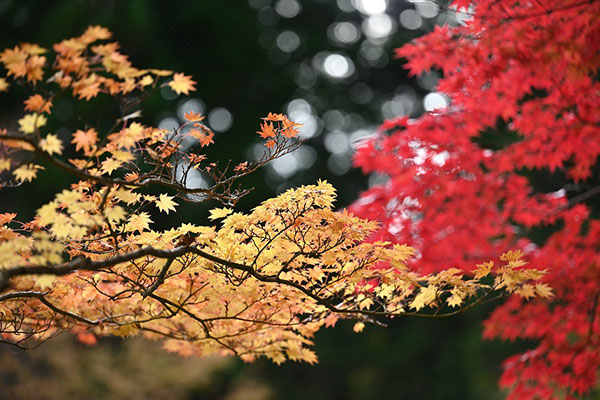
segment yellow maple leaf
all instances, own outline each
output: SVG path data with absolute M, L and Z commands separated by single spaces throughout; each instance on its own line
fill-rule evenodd
M 139 201 L 140 195 L 131 191 L 126 189 L 121 188 L 117 190 L 116 190 L 114 195 L 117 198 L 121 201 L 125 202 L 128 205 L 130 205 L 138 201 Z
M 447 300 L 448 305 L 452 307 L 456 307 L 462 304 L 464 295 L 465 294 L 456 288 L 455 288 L 451 290 L 451 294 L 452 294 Z
M 167 84 L 178 94 L 183 93 L 187 95 L 190 91 L 194 91 L 196 82 L 191 79 L 191 76 L 187 76 L 181 73 L 175 73 L 173 79 Z
M 510 250 L 500 256 L 500 260 L 505 261 L 516 261 L 520 259 L 524 256 L 524 253 L 520 250 L 516 250 L 514 251 Z
M 534 286 L 530 284 L 525 284 L 515 290 L 516 294 L 523 298 L 528 299 L 535 296 L 536 292 Z
M 119 168 L 122 164 L 123 163 L 119 161 L 112 158 L 108 158 L 101 163 L 101 171 L 110 175 L 115 170 Z
M 553 296 L 552 290 L 547 284 L 543 283 L 539 283 L 535 285 L 535 291 L 537 295 L 543 298 L 549 298 Z
M 112 205 L 114 206 L 108 207 L 106 208 L 104 212 L 105 216 L 107 217 L 110 222 L 118 222 L 125 219 L 126 215 L 126 213 L 124 209 L 120 206 L 116 206 Z
M 144 230 L 149 228 L 149 224 L 153 222 L 152 221 L 149 214 L 145 212 L 141 212 L 140 214 L 135 214 L 130 216 L 127 223 L 125 227 L 125 232 L 132 232 L 136 231 L 141 232 Z
M 45 151 L 51 155 L 55 153 L 58 154 L 62 154 L 63 146 L 62 141 L 54 134 L 48 134 L 45 138 L 40 141 L 40 147 Z
M 474 275 L 474 279 L 478 280 L 483 278 L 489 275 L 494 266 L 494 261 L 490 261 L 480 264 L 479 263 L 476 267 Z
M 44 168 L 38 165 L 33 164 L 29 164 L 23 165 L 13 171 L 13 174 L 18 182 L 22 182 L 26 181 L 29 182 L 36 178 L 38 169 L 39 170 Z
M 175 206 L 178 204 L 172 200 L 175 196 L 169 196 L 163 193 L 159 197 L 155 202 L 156 205 L 159 210 L 166 213 L 167 214 L 171 211 L 175 211 Z
M 423 308 L 426 307 L 435 300 L 437 292 L 437 288 L 432 285 L 421 289 L 419 293 L 410 305 L 410 307 L 418 311 Z
M 56 275 L 45 274 L 41 274 L 43 275 L 39 275 L 34 278 L 35 284 L 38 287 L 42 290 L 48 289 L 48 288 L 52 287 L 53 284 L 56 279 Z
M 0 158 L 0 172 L 4 171 L 5 170 L 9 170 L 11 164 L 10 159 L 2 158 Z
M 36 128 L 42 127 L 47 123 L 47 119 L 44 115 L 40 115 L 36 113 L 27 114 L 22 118 L 18 121 L 19 125 L 19 130 L 26 134 L 30 134 L 34 132 Z
M 208 218 L 211 220 L 215 220 L 218 219 L 223 218 L 232 213 L 233 211 L 232 209 L 228 208 L 217 208 L 210 210 L 210 214 Z
M 8 91 L 9 85 L 5 78 L 0 78 L 0 92 Z

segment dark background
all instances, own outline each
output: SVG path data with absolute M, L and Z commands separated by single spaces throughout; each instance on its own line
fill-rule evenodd
M 356 200 L 360 192 L 383 177 L 365 176 L 350 166 L 352 147 L 374 131 L 380 122 L 395 115 L 419 116 L 423 111 L 423 98 L 435 88 L 435 74 L 409 80 L 400 60 L 393 60 L 393 49 L 433 28 L 435 23 L 457 23 L 452 13 L 399 0 L 387 0 L 386 17 L 377 11 L 377 0 L 289 0 L 151 1 L 147 0 L 93 1 L 0 1 L 0 49 L 31 41 L 47 48 L 62 39 L 80 35 L 87 26 L 97 24 L 109 28 L 135 66 L 169 69 L 194 76 L 198 90 L 186 98 L 166 90 L 156 92 L 143 103 L 143 124 L 170 127 L 191 104 L 201 105 L 214 129 L 223 125 L 224 108 L 232 116 L 232 125 L 218 133 L 207 155 L 214 160 L 241 162 L 256 155 L 262 145 L 255 133 L 261 118 L 269 112 L 284 112 L 305 125 L 306 144 L 295 154 L 244 180 L 243 185 L 255 189 L 236 206 L 244 211 L 287 188 L 316 182 L 319 178 L 332 182 L 339 191 L 339 208 Z M 320 362 L 317 366 L 293 363 L 276 366 L 263 359 L 249 365 L 233 359 L 186 359 L 163 352 L 157 342 L 108 338 L 91 348 L 82 345 L 65 335 L 28 352 L 0 347 L 0 398 L 60 399 L 65 398 L 279 399 L 483 399 L 502 398 L 496 387 L 502 359 L 527 345 L 481 341 L 481 322 L 494 305 L 479 307 L 453 319 L 401 319 L 390 321 L 387 328 L 368 326 L 362 334 L 353 334 L 351 323 L 339 323 L 337 327 L 317 333 L 315 340 Z M 84 105 L 65 97 L 57 100 L 48 126 L 59 134 L 66 135 L 86 123 L 107 128 L 119 114 L 115 104 L 102 96 Z M 58 172 L 48 168 L 28 187 L 0 191 L 0 212 L 17 211 L 24 220 L 70 181 Z M 17 90 L 0 94 L 1 126 L 16 126 L 24 96 Z M 180 205 L 178 214 L 158 222 L 166 226 L 188 220 L 201 225 L 213 204 Z

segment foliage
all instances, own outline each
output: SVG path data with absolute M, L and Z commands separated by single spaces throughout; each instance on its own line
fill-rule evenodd
M 238 180 L 271 160 L 298 148 L 298 125 L 281 114 L 268 114 L 257 133 L 267 141 L 263 158 L 222 168 L 197 151 L 213 142 L 213 132 L 201 122 L 203 116 L 188 111 L 187 121 L 172 132 L 136 123 L 138 100 L 148 88 L 167 87 L 182 94 L 194 90 L 195 81 L 185 75 L 163 70 L 134 68 L 115 42 L 96 44 L 111 37 L 110 31 L 94 25 L 81 36 L 54 44 L 55 60 L 47 63 L 46 49 L 25 43 L 0 53 L 0 58 L 13 82 L 28 85 L 32 94 L 24 101 L 26 114 L 19 120 L 19 133 L 3 128 L 0 164 L 7 175 L 5 190 L 32 181 L 43 167 L 36 159 L 79 179 L 40 208 L 31 222 L 18 221 L 12 212 L 1 214 L 0 247 L 0 333 L 3 342 L 28 347 L 68 329 L 85 342 L 94 343 L 97 335 L 132 336 L 141 333 L 150 338 L 163 338 L 165 348 L 185 355 L 234 354 L 248 361 L 263 355 L 279 363 L 287 359 L 315 362 L 317 357 L 306 347 L 315 331 L 342 318 L 356 319 L 355 332 L 381 317 L 421 314 L 435 316 L 456 314 L 490 297 L 513 292 L 525 297 L 551 295 L 550 288 L 538 281 L 545 272 L 526 268 L 520 250 L 503 254 L 497 267 L 492 261 L 477 266 L 469 276 L 454 268 L 426 276 L 409 270 L 405 263 L 413 254 L 411 247 L 383 242 L 364 242 L 378 227 L 345 211 L 334 212 L 335 189 L 325 182 L 288 191 L 243 215 L 228 207 L 212 209 L 209 219 L 222 221 L 216 226 L 200 226 L 190 223 L 162 231 L 152 230 L 151 205 L 166 214 L 177 210 L 175 198 L 193 202 L 217 200 L 229 207 L 248 191 L 234 185 Z M 123 114 L 106 134 L 91 126 L 83 126 L 65 138 L 45 131 L 54 99 L 70 93 L 86 102 L 100 95 L 114 97 Z M 198 172 L 213 179 L 210 188 L 191 188 L 187 177 Z M 163 190 L 158 195 L 150 193 L 150 187 Z M 188 150 L 186 140 L 196 143 Z
M 350 208 L 360 216 L 382 221 L 383 227 L 371 239 L 407 243 L 415 248 L 419 258 L 413 269 L 427 274 L 449 265 L 467 269 L 471 263 L 493 258 L 513 245 L 526 250 L 528 261 L 550 268 L 545 281 L 556 290 L 556 296 L 525 303 L 515 296 L 496 309 L 485 324 L 484 338 L 532 339 L 538 342 L 534 349 L 505 360 L 500 386 L 510 390 L 510 398 L 559 398 L 586 393 L 597 384 L 597 372 L 600 361 L 598 311 L 600 262 L 600 222 L 591 214 L 598 211 L 597 203 L 581 204 L 600 192 L 598 179 L 600 86 L 598 81 L 600 25 L 600 5 L 597 1 L 505 2 L 483 0 L 454 2 L 455 6 L 472 16 L 472 20 L 458 27 L 437 27 L 434 31 L 397 50 L 397 57 L 405 57 L 411 74 L 416 75 L 433 68 L 444 72 L 437 89 L 449 96 L 451 105 L 413 120 L 402 118 L 385 122 L 376 138 L 365 143 L 355 156 L 355 163 L 365 171 L 388 175 L 389 181 L 368 191 Z M 542 185 L 540 175 L 554 183 Z M 533 235 L 541 230 L 549 237 Z

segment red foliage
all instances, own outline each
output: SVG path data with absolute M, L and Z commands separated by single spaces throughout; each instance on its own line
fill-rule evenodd
M 547 279 L 556 295 L 552 300 L 524 302 L 515 297 L 498 307 L 485 324 L 485 337 L 537 339 L 537 348 L 506 360 L 500 386 L 509 389 L 511 399 L 549 398 L 584 394 L 596 385 L 600 356 L 600 306 L 600 222 L 590 217 L 590 209 L 581 202 L 600 192 L 596 185 L 600 151 L 600 85 L 597 78 L 600 65 L 600 1 L 516 1 L 478 0 L 473 3 L 474 19 L 459 27 L 444 26 L 397 50 L 397 56 L 406 58 L 412 76 L 434 68 L 444 73 L 437 89 L 450 97 L 452 105 L 414 120 L 403 118 L 385 122 L 377 136 L 358 148 L 354 163 L 368 173 L 381 173 L 389 177 L 388 181 L 365 192 L 351 209 L 360 216 L 381 221 L 382 228 L 372 240 L 387 240 L 413 245 L 420 253 L 414 267 L 425 273 L 449 267 L 470 268 L 474 263 L 492 259 L 511 247 L 525 249 L 532 265 L 550 270 Z M 570 181 L 570 187 L 549 194 L 536 191 L 523 172 L 535 169 L 562 170 Z M 535 244 L 526 237 L 528 228 L 553 224 L 559 229 L 542 244 Z M 503 145 L 485 149 L 481 133 L 492 130 Z M 577 196 L 567 196 L 574 187 L 580 192 Z M 468 2 L 460 1 L 455 4 L 461 8 Z

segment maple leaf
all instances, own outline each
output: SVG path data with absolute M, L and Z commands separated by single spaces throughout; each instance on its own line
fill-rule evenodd
M 141 232 L 149 228 L 149 226 L 152 221 L 149 214 L 145 212 L 140 213 L 131 215 L 128 219 L 125 229 L 126 232 L 134 232 L 136 231 Z
M 193 137 L 197 139 L 203 148 L 204 147 L 213 143 L 213 141 L 214 133 L 207 129 L 203 129 L 202 131 L 193 128 L 188 131 L 188 135 Z
M 85 155 L 90 155 L 92 149 L 96 144 L 98 140 L 98 133 L 93 127 L 85 131 L 79 129 L 73 134 L 73 138 L 71 142 L 76 145 L 76 151 L 83 149 Z
M 245 171 L 248 167 L 248 161 L 241 163 L 237 165 L 234 169 L 235 172 L 240 172 Z
M 52 101 L 44 99 L 40 94 L 36 94 L 31 96 L 24 102 L 26 106 L 25 110 L 36 112 L 40 112 L 49 113 L 52 106 Z
M 39 170 L 44 168 L 41 166 L 30 163 L 31 164 L 26 164 L 21 166 L 13 171 L 12 171 L 17 181 L 22 182 L 26 181 L 29 182 L 36 178 L 38 169 Z
M 419 293 L 410 304 L 410 307 L 418 311 L 423 308 L 428 306 L 435 300 L 437 293 L 437 289 L 434 285 L 422 288 Z
M 40 141 L 40 145 L 41 149 L 45 151 L 51 155 L 55 153 L 58 154 L 62 154 L 63 146 L 62 141 L 54 134 L 48 134 L 45 138 Z
M 83 34 L 82 33 L 81 39 L 84 43 L 88 44 L 93 42 L 97 40 L 109 39 L 113 34 L 106 28 L 101 26 L 96 25 L 94 26 L 89 26 Z
M 133 182 L 137 180 L 139 177 L 140 176 L 136 173 L 132 172 L 125 174 L 124 179 L 129 182 Z
M 229 208 L 217 208 L 210 210 L 210 214 L 208 218 L 211 220 L 220 219 L 225 217 L 233 212 L 233 210 Z
M 35 286 L 42 290 L 47 290 L 45 289 L 51 288 L 56 279 L 56 275 L 45 274 L 44 274 L 37 276 L 35 279 Z
M 273 125 L 270 121 L 268 124 L 266 122 L 261 124 L 261 129 L 257 132 L 262 138 L 266 138 L 275 137 L 276 135 Z
M 187 121 L 193 122 L 197 121 L 201 121 L 205 118 L 199 113 L 197 113 L 193 111 L 187 111 L 184 116 Z
M 262 118 L 263 120 L 268 121 L 283 121 L 288 118 L 286 116 L 282 114 L 274 113 L 269 112 L 267 116 L 267 117 Z
M 543 283 L 538 283 L 536 284 L 535 285 L 535 291 L 537 295 L 543 298 L 548 298 L 553 297 L 553 293 L 552 290 L 547 284 Z
M 0 215 L 0 224 L 3 225 L 10 223 L 17 215 L 16 213 L 3 213 L 1 214 Z
M 122 162 L 114 159 L 115 158 L 108 158 L 102 162 L 101 165 L 101 171 L 110 175 L 114 171 L 122 166 Z
M 47 121 L 46 117 L 43 115 L 35 113 L 31 114 L 27 114 L 18 121 L 19 125 L 19 130 L 24 133 L 29 134 L 33 133 L 37 128 L 41 127 L 46 125 Z
M 108 220 L 113 223 L 121 221 L 125 219 L 127 215 L 125 209 L 124 211 L 123 207 L 117 206 L 112 206 L 103 211 Z
M 169 87 L 178 94 L 189 94 L 189 91 L 194 91 L 196 82 L 191 79 L 191 76 L 187 76 L 181 73 L 174 73 L 173 80 L 168 83 Z
M 455 288 L 451 290 L 451 295 L 447 300 L 447 304 L 452 307 L 457 307 L 461 305 L 463 301 L 464 295 L 462 292 Z
M 162 195 L 161 193 L 156 201 L 155 199 L 155 203 L 157 207 L 160 211 L 164 212 L 167 214 L 171 211 L 175 211 L 175 206 L 178 204 L 172 200 L 175 196 L 169 196 L 163 193 Z
M 0 78 L 0 92 L 8 91 L 9 85 L 5 78 Z

